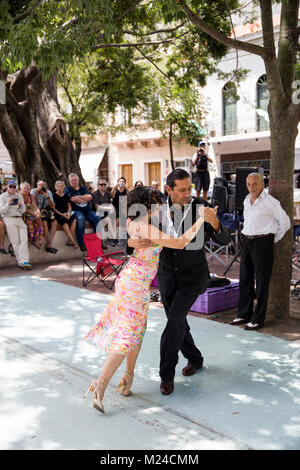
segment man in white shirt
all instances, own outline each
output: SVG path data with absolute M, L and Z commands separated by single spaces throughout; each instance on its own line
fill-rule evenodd
M 260 328 L 264 325 L 267 305 L 269 285 L 272 272 L 273 260 L 273 252 L 274 244 L 281 240 L 292 225 L 288 216 L 281 206 L 279 201 L 264 191 L 264 186 L 263 177 L 258 173 L 252 173 L 248 175 L 246 182 L 249 193 L 244 200 L 244 226 L 242 231 L 243 237 L 240 268 L 240 295 L 238 311 L 238 317 L 230 323 L 236 325 L 246 323 L 245 329 L 250 330 L 256 330 Z M 256 289 L 257 305 L 253 313 L 254 289 L 254 281 L 256 281 Z

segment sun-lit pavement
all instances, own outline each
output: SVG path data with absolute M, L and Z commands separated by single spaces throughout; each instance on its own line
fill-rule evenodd
M 0 319 L 1 331 L 0 370 L 1 379 L 0 402 L 0 424 L 5 431 L 0 438 L 0 449 L 170 449 L 300 449 L 300 342 L 290 342 L 257 332 L 247 332 L 240 328 L 190 316 L 189 321 L 195 339 L 205 358 L 204 369 L 192 377 L 186 378 L 180 374 L 185 362 L 181 356 L 177 370 L 174 393 L 167 398 L 159 393 L 158 365 L 159 361 L 159 340 L 166 321 L 162 308 L 151 307 L 143 347 L 138 361 L 132 397 L 124 398 L 114 391 L 121 375 L 120 371 L 112 380 L 104 399 L 105 414 L 100 414 L 91 407 L 89 398 L 83 401 L 83 396 L 92 378 L 97 375 L 105 356 L 84 341 L 83 336 L 96 321 L 99 315 L 111 297 L 107 295 L 31 276 L 26 275 L 0 279 L 1 314 Z

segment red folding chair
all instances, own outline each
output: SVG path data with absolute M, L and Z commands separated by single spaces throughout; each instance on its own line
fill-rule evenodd
M 127 256 L 123 251 L 119 251 L 108 253 L 104 253 L 102 247 L 101 233 L 84 234 L 84 242 L 89 256 L 83 257 L 83 286 L 85 287 L 91 283 L 96 278 L 108 288 L 112 290 L 116 279 L 118 275 L 124 266 L 127 260 Z M 85 278 L 85 268 L 89 268 L 90 272 L 87 278 Z M 119 258 L 114 258 L 115 255 Z

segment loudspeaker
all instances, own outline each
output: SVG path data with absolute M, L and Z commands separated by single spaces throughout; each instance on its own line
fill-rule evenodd
M 224 186 L 219 186 L 221 185 L 214 184 L 213 189 L 212 198 L 211 202 L 213 206 L 218 206 L 218 213 L 222 213 L 222 214 L 227 212 L 227 188 Z
M 249 174 L 255 172 L 260 173 L 263 177 L 264 173 L 264 172 L 263 168 L 257 167 L 240 167 L 242 168 L 237 168 L 236 173 L 236 178 L 235 201 L 235 210 L 242 211 L 243 211 L 244 208 L 243 203 L 245 198 L 248 194 L 248 190 L 246 184 L 246 180 Z
M 220 177 L 216 177 L 215 179 L 214 177 L 214 185 L 222 186 L 226 187 L 228 186 L 226 181 L 225 178 Z

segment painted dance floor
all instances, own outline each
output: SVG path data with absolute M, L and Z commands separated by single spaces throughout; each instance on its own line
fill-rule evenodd
M 84 341 L 83 336 L 94 324 L 111 297 L 71 286 L 27 276 L 0 279 L 0 322 L 1 330 L 0 367 L 1 384 L 0 393 L 1 449 L 129 449 L 160 450 L 195 449 L 300 449 L 300 342 L 290 342 L 262 334 L 192 316 L 188 318 L 195 341 L 205 358 L 203 370 L 188 379 L 180 374 L 185 361 L 181 356 L 177 371 L 174 393 L 168 397 L 160 395 L 158 370 L 160 337 L 165 324 L 165 315 L 162 308 L 150 307 L 147 330 L 137 366 L 132 397 L 126 398 L 114 392 L 121 375 L 121 371 L 113 378 L 104 398 L 105 414 L 98 413 L 91 406 L 89 397 L 83 401 L 83 396 L 92 378 L 96 377 L 106 357 Z

